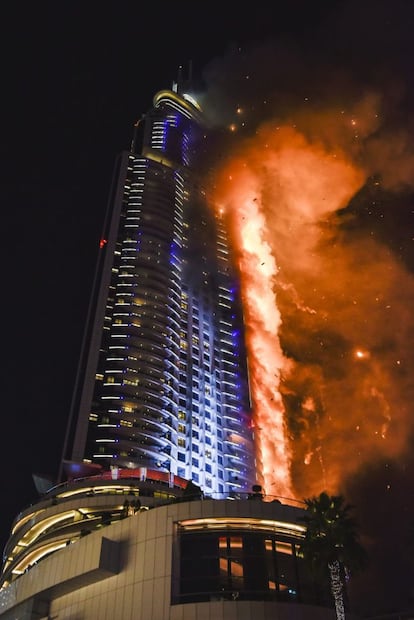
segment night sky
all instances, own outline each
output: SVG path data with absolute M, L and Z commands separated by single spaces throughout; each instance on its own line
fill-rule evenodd
M 103 3 L 94 2 L 18 3 L 3 13 L 2 95 L 3 193 L 2 278 L 3 283 L 2 366 L 3 421 L 0 490 L 3 498 L 0 537 L 3 548 L 15 515 L 37 497 L 31 473 L 57 475 L 108 194 L 116 155 L 129 147 L 134 122 L 150 107 L 156 91 L 171 87 L 180 65 L 192 67 L 201 102 L 208 106 L 211 122 L 221 128 L 236 122 L 236 108 L 247 110 L 239 129 L 225 145 L 230 162 L 234 156 L 255 159 L 264 122 L 297 131 L 311 143 L 345 153 L 363 174 L 363 182 L 344 205 L 323 215 L 323 231 L 310 238 L 308 230 L 321 227 L 314 217 L 296 224 L 296 242 L 284 238 L 291 213 L 280 206 L 269 220 L 274 252 L 280 265 L 278 308 L 282 315 L 281 346 L 296 368 L 282 385 L 293 439 L 310 468 L 294 465 L 296 489 L 316 491 L 319 471 L 311 455 L 319 450 L 319 465 L 336 467 L 334 489 L 344 493 L 356 507 L 363 535 L 372 555 L 370 571 L 355 586 L 360 612 L 375 614 L 414 609 L 414 524 L 412 492 L 414 484 L 413 438 L 414 356 L 413 352 L 414 252 L 414 77 L 414 4 L 409 0 L 318 1 L 255 3 L 250 11 L 235 3 L 203 4 L 204 12 L 193 3 L 158 3 L 149 8 L 135 2 Z M 367 439 L 354 442 L 354 436 L 340 424 L 326 403 L 365 430 Z M 380 447 L 367 436 L 378 417 L 384 428 L 384 440 Z M 365 356 L 357 367 L 350 354 L 359 343 Z M 346 120 L 357 124 L 353 132 L 346 130 Z M 344 447 L 338 459 L 338 436 Z

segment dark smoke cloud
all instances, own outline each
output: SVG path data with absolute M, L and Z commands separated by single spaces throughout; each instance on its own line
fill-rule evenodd
M 414 57 L 414 6 L 409 3 L 366 2 L 362 6 L 349 2 L 300 43 L 288 39 L 266 42 L 242 50 L 235 45 L 224 58 L 214 60 L 205 70 L 207 110 L 213 110 L 211 122 L 221 127 L 235 125 L 226 143 L 226 158 L 243 157 L 257 172 L 263 159 L 261 175 L 263 205 L 267 217 L 269 241 L 279 269 L 275 285 L 278 312 L 281 316 L 280 343 L 287 358 L 292 362 L 281 383 L 293 455 L 291 473 L 297 495 L 304 497 L 325 490 L 344 494 L 357 508 L 364 540 L 372 557 L 372 569 L 355 586 L 358 612 L 398 611 L 413 603 L 406 573 L 413 569 L 408 550 L 413 520 L 407 508 L 407 493 L 414 480 L 412 452 L 414 437 L 414 351 L 412 346 L 414 331 L 413 191 L 414 187 L 414 93 L 409 59 Z M 323 195 L 319 200 L 320 208 L 300 212 L 292 208 L 275 186 L 275 177 L 266 172 L 265 135 L 293 131 L 312 149 L 320 149 L 334 157 L 347 157 L 365 179 L 349 202 L 334 211 L 323 208 Z M 395 505 L 401 521 L 389 531 Z M 301 162 L 297 162 L 299 179 Z

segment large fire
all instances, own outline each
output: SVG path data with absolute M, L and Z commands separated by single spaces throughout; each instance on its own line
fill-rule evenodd
M 368 351 L 375 338 L 377 316 L 372 310 L 384 307 L 391 274 L 379 274 L 384 259 L 382 249 L 373 246 L 368 249 L 376 255 L 373 261 L 361 257 L 356 247 L 346 248 L 334 222 L 338 212 L 345 207 L 366 181 L 366 172 L 346 150 L 311 139 L 294 127 L 269 122 L 260 128 L 253 137 L 239 143 L 217 173 L 215 204 L 226 212 L 240 272 L 246 329 L 259 479 L 268 495 L 302 498 L 325 489 L 336 493 L 343 479 L 378 448 L 378 441 L 385 439 L 390 422 L 390 413 L 384 390 L 389 382 L 383 368 L 373 362 Z M 393 454 L 393 444 L 402 445 L 399 432 L 383 454 Z M 360 362 L 359 373 L 348 368 Z M 344 454 L 352 441 L 353 455 Z M 346 370 L 338 369 L 342 362 L 346 363 Z M 364 346 L 354 340 L 362 337 Z M 377 279 L 364 289 L 371 278 Z M 372 312 L 369 322 L 365 311 Z
M 375 3 L 375 10 L 358 4 L 358 25 L 355 21 L 355 6 L 343 5 L 317 16 L 318 27 L 299 41 L 289 36 L 231 46 L 227 53 L 212 60 L 203 72 L 206 88 L 202 102 L 213 127 L 226 128 L 227 149 L 220 145 L 215 204 L 227 212 L 241 274 L 260 479 L 267 494 L 289 495 L 299 500 L 325 492 L 342 494 L 357 510 L 357 517 L 371 560 L 371 583 L 361 585 L 362 616 L 401 608 L 403 588 L 411 602 L 412 528 L 410 493 L 413 478 L 414 326 L 414 243 L 412 220 L 414 193 L 413 93 L 407 50 L 412 48 L 411 24 L 413 11 L 405 20 L 400 5 L 388 13 L 384 3 Z

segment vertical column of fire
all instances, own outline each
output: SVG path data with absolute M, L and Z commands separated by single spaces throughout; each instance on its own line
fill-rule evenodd
M 281 349 L 278 334 L 280 319 L 274 288 L 274 280 L 277 274 L 277 266 L 271 247 L 266 238 L 266 223 L 262 208 L 259 188 L 255 186 L 255 178 L 249 175 L 247 169 L 243 169 L 239 175 L 228 177 L 229 185 L 226 190 L 227 197 L 235 192 L 235 199 L 231 201 L 231 209 L 227 213 L 233 243 L 235 247 L 242 281 L 242 294 L 249 362 L 249 371 L 252 397 L 254 430 L 256 446 L 257 477 L 267 495 L 293 498 L 290 479 L 290 451 L 286 436 L 284 407 L 279 389 L 281 369 L 289 364 Z
M 321 234 L 320 224 L 339 209 L 344 207 L 363 182 L 364 174 L 340 148 L 329 147 L 321 142 L 312 142 L 294 128 L 269 124 L 261 127 L 252 139 L 242 142 L 217 173 L 214 203 L 226 212 L 240 274 L 246 333 L 256 445 L 257 475 L 266 495 L 297 499 L 291 471 L 296 456 L 289 438 L 287 417 L 281 392 L 281 380 L 295 373 L 295 362 L 281 346 L 282 321 L 275 292 L 277 284 L 281 284 L 279 270 L 300 276 L 314 271 L 317 259 L 315 249 Z M 292 295 L 291 302 L 298 312 L 304 309 Z M 282 255 L 284 263 L 279 265 Z

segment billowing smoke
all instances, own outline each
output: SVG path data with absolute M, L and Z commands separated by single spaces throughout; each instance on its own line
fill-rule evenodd
M 322 492 L 343 493 L 360 505 L 361 520 L 365 520 L 362 505 L 370 495 L 370 472 L 383 473 L 380 502 L 392 492 L 389 473 L 395 464 L 410 460 L 413 439 L 414 355 L 412 344 L 414 332 L 414 282 L 411 245 L 413 240 L 406 223 L 413 207 L 414 155 L 412 120 L 403 114 L 408 109 L 403 80 L 388 70 L 386 83 L 378 70 L 374 80 L 362 83 L 340 68 L 330 67 L 319 58 L 302 56 L 290 46 L 268 42 L 246 51 L 231 50 L 227 57 L 214 62 L 206 71 L 208 107 L 217 113 L 212 121 L 228 127 L 230 138 L 216 172 L 215 206 L 227 214 L 240 267 L 245 311 L 260 476 L 267 493 L 302 498 Z

